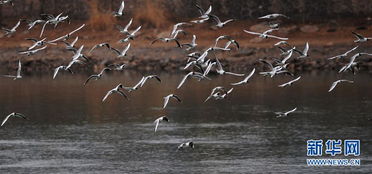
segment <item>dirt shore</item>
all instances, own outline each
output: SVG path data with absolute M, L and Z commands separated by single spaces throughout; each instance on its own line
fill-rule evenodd
M 276 34 L 277 35 L 290 38 L 289 43 L 296 46 L 299 49 L 303 49 L 305 42 L 309 41 L 310 47 L 310 57 L 304 60 L 292 59 L 290 61 L 289 69 L 297 72 L 315 70 L 331 70 L 338 69 L 349 60 L 328 61 L 327 58 L 340 54 L 359 44 L 358 52 L 372 52 L 371 43 L 367 42 L 360 44 L 353 43 L 354 37 L 350 31 L 356 31 L 367 36 L 371 36 L 372 32 L 368 30 L 368 26 L 350 26 L 334 28 L 325 24 L 303 25 L 288 24 L 282 27 Z M 116 63 L 128 63 L 128 68 L 141 71 L 182 71 L 182 67 L 185 65 L 187 52 L 179 48 L 176 48 L 174 43 L 164 43 L 158 42 L 152 45 L 150 44 L 152 40 L 158 37 L 166 35 L 170 28 L 161 30 L 153 29 L 145 29 L 141 30 L 140 36 L 130 43 L 132 44 L 127 57 L 120 59 L 115 57 L 114 53 L 108 49 L 100 48 L 94 51 L 88 56 L 91 60 L 88 64 L 74 67 L 75 71 L 98 71 L 103 67 L 109 64 Z M 239 42 L 241 47 L 239 50 L 235 49 L 231 51 L 222 53 L 217 53 L 217 57 L 221 59 L 227 70 L 240 71 L 247 71 L 253 66 L 263 69 L 263 65 L 257 61 L 261 58 L 266 58 L 279 57 L 280 51 L 272 45 L 279 40 L 271 39 L 260 39 L 254 36 L 244 33 L 242 29 L 261 30 L 262 26 L 247 22 L 235 22 L 235 25 L 229 25 L 223 29 L 217 30 L 211 29 L 209 24 L 204 24 L 185 28 L 188 34 L 184 36 L 180 36 L 180 43 L 190 42 L 193 33 L 197 36 L 198 50 L 202 50 L 209 46 L 213 45 L 216 37 L 226 34 L 231 36 Z M 4 37 L 0 39 L 0 73 L 6 73 L 14 71 L 17 66 L 16 62 L 21 59 L 25 73 L 36 72 L 47 72 L 51 73 L 55 67 L 67 64 L 71 58 L 72 54 L 64 49 L 64 44 L 53 45 L 49 45 L 47 49 L 32 56 L 19 55 L 18 51 L 25 49 L 33 43 L 24 39 L 32 37 L 38 38 L 41 26 L 38 26 L 28 32 L 23 26 L 10 38 Z M 114 48 L 123 49 L 126 45 L 117 43 L 118 40 L 123 37 L 119 32 L 114 29 L 107 29 L 103 31 L 92 30 L 88 24 L 84 29 L 73 35 L 70 41 L 79 36 L 78 46 L 85 45 L 85 53 L 94 45 L 103 42 L 109 42 Z M 70 24 L 63 24 L 55 29 L 51 27 L 46 29 L 45 37 L 49 40 L 56 38 L 67 33 L 82 24 L 80 23 L 72 23 Z M 360 71 L 372 71 L 372 57 L 365 56 L 359 59 Z

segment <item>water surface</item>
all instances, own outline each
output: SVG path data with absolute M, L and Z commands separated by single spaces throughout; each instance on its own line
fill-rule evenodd
M 134 85 L 141 77 L 141 73 L 112 73 L 98 81 L 92 81 L 85 88 L 83 84 L 88 75 L 63 75 L 54 80 L 49 76 L 27 76 L 20 80 L 0 79 L 0 116 L 4 117 L 11 112 L 20 112 L 28 116 L 31 120 L 11 119 L 0 131 L 0 173 L 271 173 L 290 173 L 325 172 L 329 173 L 352 172 L 369 173 L 372 169 L 372 91 L 369 74 L 341 77 L 354 80 L 355 84 L 341 84 L 331 93 L 326 92 L 332 82 L 342 76 L 330 73 L 322 73 L 304 74 L 299 82 L 288 88 L 278 88 L 277 85 L 289 81 L 290 77 L 267 78 L 255 76 L 247 86 L 236 87 L 226 100 L 203 102 L 214 86 L 226 86 L 230 83 L 240 81 L 239 77 L 222 77 L 212 76 L 213 81 L 189 81 L 179 90 L 175 89 L 183 74 L 159 74 L 163 82 L 151 81 L 139 90 L 129 94 L 130 101 L 124 100 L 121 96 L 113 95 L 104 104 L 101 101 L 106 92 L 120 83 L 129 86 Z M 306 167 L 306 143 L 307 139 L 360 139 L 362 165 L 358 167 Z M 174 93 L 181 97 L 182 103 L 171 102 L 165 110 L 161 109 L 164 96 Z M 153 120 L 162 115 L 167 115 L 171 122 L 160 125 L 158 132 L 154 134 Z M 195 150 L 175 151 L 180 143 L 191 140 L 195 142 Z M 297 112 L 284 118 L 276 118 L 274 112 L 291 110 L 294 106 L 298 108 Z

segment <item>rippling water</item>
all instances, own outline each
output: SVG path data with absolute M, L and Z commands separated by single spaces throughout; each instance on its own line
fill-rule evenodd
M 278 77 L 273 79 L 254 76 L 251 83 L 245 86 L 236 87 L 227 100 L 203 102 L 213 87 L 239 81 L 239 77 L 212 77 L 213 81 L 188 81 L 179 91 L 175 89 L 183 74 L 159 74 L 164 82 L 151 81 L 139 90 L 129 94 L 129 102 L 116 95 L 109 98 L 105 104 L 100 101 L 108 90 L 121 83 L 127 86 L 135 84 L 142 76 L 138 73 L 111 74 L 98 81 L 92 81 L 86 87 L 82 85 L 88 75 L 72 76 L 66 75 L 52 81 L 50 76 L 27 76 L 20 80 L 0 79 L 0 116 L 4 117 L 11 112 L 20 112 L 28 116 L 31 120 L 10 119 L 0 131 L 0 173 L 230 173 L 284 173 L 325 172 L 329 173 L 352 172 L 370 173 L 372 169 L 372 87 L 370 74 L 361 74 L 344 77 L 355 80 L 355 84 L 341 84 L 331 93 L 326 92 L 331 83 L 339 77 L 335 74 L 324 73 L 320 74 L 304 74 L 299 82 L 288 88 L 280 89 L 276 86 L 291 79 L 287 77 Z M 361 157 L 362 163 L 360 167 L 306 167 L 306 143 L 307 139 L 361 139 Z M 163 97 L 170 93 L 175 93 L 183 99 L 182 103 L 171 102 L 166 110 L 161 110 Z M 158 132 L 154 134 L 153 120 L 162 115 L 167 115 L 171 122 L 160 125 Z M 180 143 L 191 140 L 195 142 L 195 150 L 175 151 Z M 290 110 L 295 107 L 299 108 L 296 112 L 284 118 L 276 118 L 274 112 Z

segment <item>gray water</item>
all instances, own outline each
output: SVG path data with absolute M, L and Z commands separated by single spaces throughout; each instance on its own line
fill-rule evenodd
M 277 85 L 290 80 L 290 77 L 267 78 L 255 76 L 249 84 L 239 87 L 235 87 L 228 99 L 203 103 L 213 87 L 239 81 L 241 78 L 228 76 L 222 77 L 212 76 L 213 81 L 189 81 L 179 90 L 175 89 L 183 74 L 160 74 L 162 84 L 152 80 L 139 90 L 129 94 L 129 102 L 116 95 L 111 96 L 105 104 L 100 101 L 108 90 L 122 82 L 126 87 L 134 84 L 140 79 L 141 73 L 117 73 L 106 76 L 98 81 L 93 81 L 84 88 L 82 84 L 88 75 L 63 75 L 52 81 L 51 76 L 27 76 L 20 80 L 0 79 L 0 116 L 4 117 L 11 112 L 19 112 L 25 114 L 30 120 L 12 118 L 0 130 L 0 173 L 300 173 L 321 172 L 334 173 L 347 172 L 370 173 L 372 169 L 372 90 L 371 75 L 367 74 L 350 75 L 345 77 L 354 80 L 355 84 L 341 84 L 331 93 L 327 92 L 330 84 L 341 76 L 327 73 L 317 74 L 304 74 L 299 82 L 288 88 L 278 88 Z M 306 162 L 306 142 L 310 139 L 361 139 L 361 167 L 307 167 Z M 182 99 L 183 103 L 171 102 L 165 111 L 161 109 L 164 95 L 175 93 Z M 153 132 L 154 127 L 153 122 L 156 118 L 166 114 L 171 122 L 161 124 L 157 133 Z M 176 151 L 178 144 L 192 140 L 195 144 L 195 149 Z M 290 110 L 295 107 L 299 108 L 296 112 L 284 118 L 276 118 L 274 112 Z M 332 158 L 324 154 L 323 158 Z M 342 154 L 336 158 L 345 158 Z

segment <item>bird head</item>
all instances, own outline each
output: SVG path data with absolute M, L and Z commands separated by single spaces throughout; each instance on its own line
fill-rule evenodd
M 163 116 L 162 120 L 168 122 L 169 122 L 169 119 L 165 116 Z
M 194 143 L 193 142 L 189 142 L 189 146 L 194 149 Z

